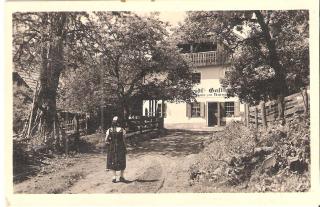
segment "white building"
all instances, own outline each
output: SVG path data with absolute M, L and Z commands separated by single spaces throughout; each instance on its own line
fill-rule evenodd
M 226 56 L 224 45 L 211 42 L 189 44 L 189 43 L 177 45 L 182 49 L 182 54 L 192 62 L 193 74 L 193 80 L 196 84 L 194 89 L 198 95 L 196 99 L 198 102 L 188 103 L 176 103 L 157 101 L 143 101 L 143 115 L 147 116 L 164 115 L 164 126 L 167 128 L 198 128 L 216 126 L 222 126 L 233 120 L 241 120 L 241 115 L 244 110 L 244 106 L 239 101 L 238 97 L 226 98 L 226 90 L 220 85 L 220 79 L 224 77 L 228 64 L 225 64 Z

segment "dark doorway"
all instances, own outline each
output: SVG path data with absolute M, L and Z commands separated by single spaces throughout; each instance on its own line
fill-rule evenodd
M 217 125 L 218 121 L 217 113 L 218 111 L 217 102 L 209 102 L 208 105 L 208 126 L 213 126 Z

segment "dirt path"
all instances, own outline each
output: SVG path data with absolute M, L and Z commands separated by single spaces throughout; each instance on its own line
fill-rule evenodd
M 18 184 L 13 185 L 15 193 L 70 193 L 74 194 L 79 193 L 139 193 L 147 193 L 184 192 L 192 192 L 188 180 L 188 169 L 190 165 L 194 160 L 195 155 L 200 152 L 203 147 L 202 143 L 212 135 L 212 132 L 200 132 L 176 130 L 171 130 L 164 136 L 138 143 L 136 146 L 130 146 L 128 150 L 127 165 L 125 176 L 128 182 L 124 183 L 111 183 L 111 172 L 105 170 L 105 154 L 81 154 L 75 157 L 62 159 L 59 167 L 55 167 L 48 173 L 39 175 Z

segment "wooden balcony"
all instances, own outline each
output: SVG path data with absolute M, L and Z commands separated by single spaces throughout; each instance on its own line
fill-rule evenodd
M 214 65 L 218 64 L 217 57 L 217 52 L 215 51 L 210 51 L 208 52 L 204 52 L 190 53 L 182 54 L 182 56 L 186 58 L 189 62 L 190 60 L 194 66 L 205 66 Z

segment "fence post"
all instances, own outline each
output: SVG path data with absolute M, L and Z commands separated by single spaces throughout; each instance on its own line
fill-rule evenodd
M 69 137 L 66 132 L 65 143 L 65 154 L 68 155 L 69 148 L 68 144 L 69 146 Z M 65 114 L 65 127 L 67 133 L 69 129 L 69 115 L 67 111 Z
M 261 114 L 262 122 L 262 126 L 263 124 L 264 129 L 267 129 L 267 123 L 266 116 L 265 103 L 263 100 L 260 104 Z
M 164 118 L 162 117 L 160 117 L 160 129 L 163 129 L 164 127 Z
M 307 115 L 308 115 L 308 107 L 309 103 L 307 89 L 304 89 L 302 93 L 303 97 L 304 105 L 304 114 Z
M 245 103 L 244 106 L 244 122 L 245 126 L 249 127 L 248 126 L 248 124 L 247 120 L 248 116 L 247 103 Z
M 286 123 L 285 122 L 284 111 L 285 106 L 284 99 L 283 95 L 278 95 L 277 99 L 278 109 L 278 119 L 281 120 L 282 124 Z
M 247 104 L 245 105 L 246 109 L 246 113 L 247 111 L 246 116 L 246 126 L 249 126 L 250 122 L 250 113 L 249 104 Z
M 86 130 L 85 128 L 86 132 L 86 136 L 88 133 L 88 127 L 89 115 L 90 114 L 86 113 L 85 118 L 85 126 Z
M 254 109 L 255 111 L 255 128 L 258 129 L 258 109 L 256 105 Z
M 69 148 L 68 144 L 69 146 L 69 137 L 66 133 L 65 137 L 66 135 L 65 140 L 65 154 L 68 155 Z
M 143 126 L 143 117 L 140 117 L 140 128 L 139 126 L 140 130 L 140 134 L 142 134 Z
M 217 114 L 218 114 L 217 118 L 217 122 L 218 126 L 221 126 L 221 115 L 220 102 L 218 102 L 217 109 Z

